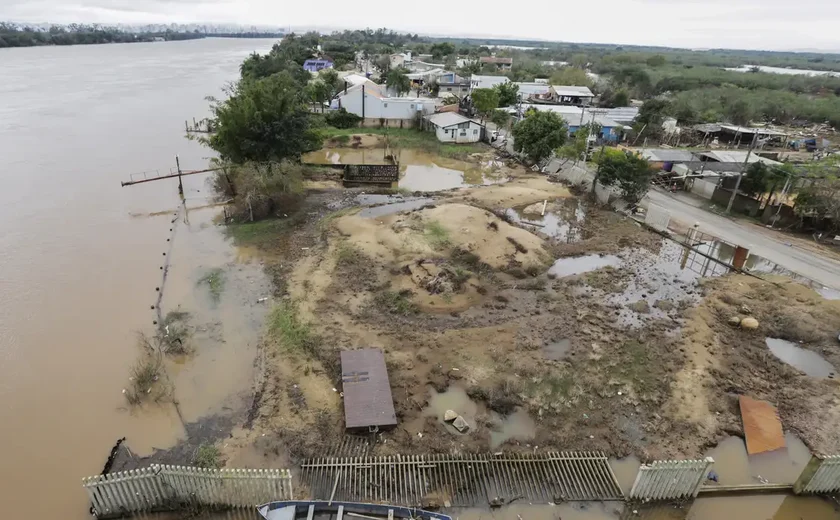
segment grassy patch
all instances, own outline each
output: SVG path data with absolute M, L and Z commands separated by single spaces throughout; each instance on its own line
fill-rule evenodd
M 292 302 L 282 302 L 273 308 L 268 318 L 268 333 L 280 346 L 289 351 L 296 352 L 313 353 L 316 347 L 317 339 L 309 324 L 303 321 L 299 316 L 297 305 Z
M 244 244 L 259 242 L 288 228 L 288 219 L 268 219 L 259 221 L 231 224 L 226 227 L 227 232 L 236 242 Z
M 198 467 L 214 469 L 222 468 L 221 454 L 220 450 L 215 445 L 209 444 L 202 444 L 194 451 L 192 459 L 192 465 Z
M 358 128 L 340 129 L 332 127 L 328 127 L 322 130 L 324 136 L 334 142 L 345 143 L 344 137 L 354 135 L 387 135 L 393 147 L 400 148 L 417 149 L 443 156 L 458 159 L 464 159 L 470 154 L 483 152 L 487 150 L 486 146 L 479 144 L 463 144 L 457 145 L 440 143 L 434 133 L 414 129 L 374 128 L 368 128 L 362 129 Z
M 161 367 L 157 357 L 150 355 L 145 355 L 131 367 L 131 387 L 123 391 L 129 404 L 138 405 L 151 394 L 152 389 L 158 381 Z
M 374 301 L 375 305 L 389 313 L 406 316 L 417 312 L 417 307 L 409 298 L 409 293 L 392 291 L 384 291 L 376 294 Z
M 446 230 L 440 222 L 433 220 L 424 224 L 424 233 L 428 241 L 433 248 L 438 250 L 446 248 L 450 245 L 450 238 L 448 230 Z
M 330 213 L 324 216 L 318 223 L 318 227 L 321 232 L 326 231 L 332 224 L 335 220 L 343 216 L 345 216 L 355 212 L 360 209 L 357 207 L 348 207 Z
M 206 285 L 209 287 L 210 295 L 214 302 L 218 303 L 218 302 L 224 289 L 225 280 L 223 268 L 214 268 L 198 280 L 198 285 Z

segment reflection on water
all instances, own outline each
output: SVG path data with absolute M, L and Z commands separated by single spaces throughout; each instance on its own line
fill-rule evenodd
M 547 204 L 545 215 L 540 214 L 544 203 L 539 203 L 520 207 L 506 209 L 506 215 L 511 221 L 530 231 L 544 234 L 561 242 L 570 243 L 579 242 L 582 238 L 582 226 L 586 218 L 586 213 L 581 199 L 573 198 Z
M 773 354 L 782 361 L 800 370 L 809 376 L 820 378 L 833 378 L 835 373 L 834 366 L 817 353 L 807 349 L 800 347 L 789 341 L 773 338 L 766 338 L 766 344 Z
M 618 256 L 612 255 L 602 255 L 595 254 L 583 256 L 557 259 L 549 270 L 549 273 L 554 275 L 559 278 L 594 271 L 601 268 L 609 266 L 617 266 L 621 264 L 621 260 Z
M 491 414 L 494 418 L 490 433 L 491 437 L 491 449 L 494 449 L 509 440 L 528 441 L 534 438 L 536 431 L 536 424 L 525 409 L 519 408 L 513 413 L 505 417 L 500 416 L 494 412 Z
M 718 475 L 720 485 L 753 484 L 759 483 L 764 479 L 772 483 L 790 484 L 794 482 L 802 472 L 811 457 L 810 451 L 798 437 L 788 432 L 785 436 L 786 447 L 782 449 L 771 452 L 752 455 L 748 455 L 744 440 L 738 437 L 729 437 L 720 442 L 716 447 L 707 452 L 705 456 L 711 456 L 715 461 L 712 468 Z

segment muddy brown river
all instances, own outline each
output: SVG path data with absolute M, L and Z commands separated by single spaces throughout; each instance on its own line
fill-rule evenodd
M 172 446 L 183 434 L 182 422 L 172 410 L 143 409 L 129 413 L 122 392 L 137 354 L 135 332 L 150 329 L 163 255 L 178 200 L 175 181 L 163 181 L 121 188 L 130 173 L 173 167 L 176 153 L 185 168 L 206 167 L 208 150 L 184 138 L 184 120 L 207 115 L 206 95 L 219 95 L 225 82 L 236 78 L 241 60 L 254 50 L 267 51 L 272 40 L 209 39 L 181 42 L 0 49 L 0 178 L 0 358 L 0 476 L 4 518 L 89 518 L 80 478 L 100 472 L 113 443 L 124 435 L 139 454 Z M 163 300 L 164 311 L 179 307 L 191 313 L 203 348 L 187 363 L 170 369 L 186 422 L 228 408 L 248 391 L 253 357 L 230 350 L 232 345 L 252 349 L 263 311 L 250 300 L 265 282 L 259 266 L 240 257 L 211 221 L 219 209 L 207 208 L 189 212 L 189 224 L 182 215 L 174 239 L 172 265 Z M 216 305 L 196 283 L 204 271 L 218 267 L 228 272 L 226 290 Z M 186 177 L 188 208 L 207 204 L 204 177 Z

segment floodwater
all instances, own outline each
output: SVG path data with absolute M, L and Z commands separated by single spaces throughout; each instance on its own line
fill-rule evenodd
M 490 426 L 490 448 L 494 449 L 509 440 L 514 440 L 526 442 L 533 438 L 536 433 L 536 424 L 525 409 L 519 408 L 507 416 L 503 416 L 472 400 L 463 388 L 456 386 L 449 386 L 445 392 L 432 391 L 427 407 L 423 411 L 423 417 L 435 417 L 442 423 L 446 424 L 446 429 L 456 435 L 462 435 L 450 424 L 444 422 L 445 411 L 450 410 L 455 412 L 466 420 L 472 430 L 478 426 L 477 422 L 478 416 L 485 415 Z M 470 435 L 468 430 L 464 435 Z
M 507 180 L 507 176 L 499 172 L 499 166 L 493 162 L 485 164 L 476 164 L 437 156 L 421 150 L 401 149 L 399 153 L 400 175 L 399 188 L 414 191 L 429 192 L 440 191 L 468 186 L 496 184 Z M 328 148 L 308 153 L 302 157 L 304 161 L 313 164 L 391 164 L 385 160 L 385 149 L 381 148 L 368 149 L 360 148 Z
M 584 256 L 563 258 L 556 260 L 548 272 L 559 278 L 594 271 L 609 266 L 617 266 L 621 264 L 621 260 L 618 256 L 612 255 L 605 255 L 593 254 Z
M 151 332 L 163 258 L 178 203 L 176 181 L 161 181 L 123 188 L 118 184 L 136 171 L 173 168 L 176 153 L 185 169 L 206 167 L 209 150 L 183 138 L 185 120 L 207 116 L 206 95 L 220 95 L 224 83 L 236 78 L 240 61 L 253 51 L 268 51 L 273 40 L 209 39 L 179 42 L 0 49 L 3 79 L 0 85 L 0 159 L 4 189 L 0 190 L 0 422 L 0 444 L 3 448 L 3 516 L 9 518 L 53 517 L 72 520 L 88 518 L 86 496 L 79 484 L 82 477 L 100 472 L 113 443 L 124 435 L 134 453 L 149 453 L 155 448 L 168 448 L 183 435 L 183 426 L 172 409 L 146 408 L 128 412 L 121 390 L 127 386 L 130 367 L 137 357 L 136 331 Z M 163 312 L 180 308 L 192 314 L 197 352 L 179 366 L 169 365 L 186 422 L 246 400 L 254 347 L 250 329 L 264 310 L 251 304 L 249 287 L 259 287 L 263 282 L 257 265 L 243 264 L 210 222 L 217 209 L 189 212 L 190 224 L 178 222 L 171 256 L 172 266 L 164 291 Z M 226 288 L 217 305 L 197 282 L 207 269 L 222 268 L 227 277 Z M 206 205 L 205 178 L 198 176 L 184 178 L 189 207 Z
M 817 353 L 799 346 L 792 342 L 775 338 L 766 338 L 766 344 L 773 354 L 782 361 L 798 369 L 809 376 L 819 378 L 834 378 L 836 370 L 834 366 Z
M 704 455 L 712 457 L 715 461 L 712 468 L 718 475 L 720 485 L 758 484 L 764 482 L 783 484 L 793 484 L 801 474 L 811 457 L 810 451 L 800 439 L 792 433 L 788 432 L 785 436 L 785 448 L 765 453 L 751 455 L 747 453 L 745 441 L 739 437 L 727 437 Z M 711 481 L 707 485 L 714 486 Z
M 551 203 L 543 216 L 542 213 L 542 203 L 507 209 L 506 214 L 512 222 L 528 230 L 548 236 L 561 242 L 570 243 L 579 242 L 582 238 L 582 226 L 586 218 L 586 214 L 582 199 L 573 198 Z
M 745 65 L 738 68 L 728 68 L 725 70 L 740 72 L 752 72 L 753 67 L 757 67 L 760 72 L 788 75 L 824 76 L 840 76 L 840 73 L 832 71 L 825 71 L 805 69 L 784 68 L 767 66 L 759 66 Z

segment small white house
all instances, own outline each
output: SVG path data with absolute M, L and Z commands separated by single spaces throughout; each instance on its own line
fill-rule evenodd
M 483 125 L 457 113 L 453 112 L 443 112 L 434 114 L 426 117 L 427 127 L 434 130 L 437 138 L 440 142 L 463 143 L 472 143 L 480 141 Z
M 363 118 L 363 124 L 376 124 L 383 121 L 390 125 L 396 124 L 400 126 L 411 125 L 420 117 L 433 113 L 439 101 L 435 99 L 425 98 L 393 97 L 386 96 L 384 92 L 385 88 L 366 79 L 365 82 L 355 85 L 339 95 L 333 103 L 333 108 L 342 108 Z

